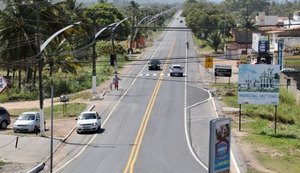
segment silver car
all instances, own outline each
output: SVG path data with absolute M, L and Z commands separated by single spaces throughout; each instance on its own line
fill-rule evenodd
M 179 64 L 175 64 L 171 66 L 170 69 L 170 76 L 183 76 L 183 71 L 184 67 L 183 67 Z
M 81 113 L 77 119 L 76 117 L 77 122 L 76 129 L 77 127 L 77 132 L 78 134 L 84 132 L 98 132 L 101 128 L 101 118 L 97 112 L 95 111 L 86 111 Z
M 39 112 L 24 112 L 20 114 L 14 123 L 13 128 L 14 132 L 38 132 L 40 129 L 40 116 Z

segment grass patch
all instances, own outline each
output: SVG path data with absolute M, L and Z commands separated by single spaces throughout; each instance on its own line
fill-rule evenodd
M 1 166 L 3 166 L 7 164 L 7 163 L 0 160 L 0 169 L 1 171 Z
M 300 110 L 293 95 L 288 92 L 285 88 L 280 88 L 280 101 L 278 107 L 278 115 L 277 132 L 275 135 L 274 126 L 274 116 L 275 108 L 271 105 L 242 105 L 242 131 L 247 132 L 248 135 L 241 139 L 251 144 L 254 150 L 254 154 L 258 160 L 265 168 L 279 172 L 284 172 L 295 173 L 299 172 L 300 154 Z M 221 94 L 224 102 L 228 106 L 239 108 L 237 101 L 237 86 L 231 87 L 230 88 L 226 85 L 219 84 L 211 86 L 217 89 L 216 90 L 217 94 Z M 255 173 L 258 171 L 254 169 L 249 169 L 247 173 Z M 233 128 L 237 128 L 238 123 L 233 123 Z
M 260 134 L 251 134 L 243 139 L 252 144 L 254 149 L 254 153 L 256 157 L 262 165 L 267 168 L 272 170 L 276 170 L 276 172 L 285 172 L 294 173 L 298 172 L 299 168 L 300 157 L 299 146 L 299 140 L 287 138 L 280 135 L 276 136 Z
M 199 46 L 197 48 L 197 49 L 201 49 L 201 51 L 210 52 L 214 52 L 214 50 L 210 47 L 207 45 L 205 41 L 200 39 L 193 35 L 193 39 L 195 43 L 195 45 Z
M 82 103 L 67 103 L 65 108 L 67 108 L 64 111 L 64 107 L 62 104 L 54 105 L 53 112 L 54 118 L 60 118 L 75 117 L 79 115 L 80 113 L 81 112 L 85 110 L 87 105 Z M 40 110 L 36 108 L 34 109 L 15 109 L 9 110 L 12 116 L 16 118 L 17 116 L 23 112 L 30 111 L 38 111 Z M 51 114 L 51 106 L 44 108 L 45 117 L 48 118 L 50 118 Z

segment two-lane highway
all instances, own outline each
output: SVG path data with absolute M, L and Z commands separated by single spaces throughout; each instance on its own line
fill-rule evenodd
M 167 31 L 163 33 L 162 40 L 153 47 L 153 52 L 145 56 L 144 59 L 158 58 L 162 60 L 162 70 L 154 71 L 148 71 L 147 63 L 134 66 L 135 69 L 127 76 L 137 76 L 133 79 L 128 79 L 122 78 L 123 83 L 129 82 L 111 111 L 102 117 L 104 132 L 100 134 L 95 134 L 87 145 L 82 149 L 80 153 L 58 168 L 54 168 L 55 172 L 66 172 L 79 173 L 86 172 L 91 173 L 95 172 L 116 173 L 130 173 L 134 172 L 143 173 L 164 173 L 168 172 L 177 173 L 187 172 L 192 173 L 207 172 L 207 158 L 208 148 L 202 149 L 206 152 L 201 159 L 196 155 L 190 142 L 191 135 L 187 132 L 188 128 L 187 107 L 192 104 L 208 99 L 209 94 L 200 88 L 194 87 L 194 94 L 189 91 L 189 88 L 196 85 L 194 80 L 198 67 L 196 61 L 187 59 L 189 54 L 195 54 L 191 48 L 188 50 L 186 46 L 186 41 L 192 42 L 190 34 L 185 31 Z M 171 64 L 181 64 L 184 68 L 184 77 L 169 77 L 169 68 Z M 204 132 L 203 140 L 208 142 L 207 136 L 208 130 L 207 125 L 204 129 L 198 129 Z M 171 26 L 184 26 L 176 18 L 171 22 Z M 114 92 L 122 92 L 120 91 L 111 91 Z M 201 160 L 205 160 L 204 164 Z

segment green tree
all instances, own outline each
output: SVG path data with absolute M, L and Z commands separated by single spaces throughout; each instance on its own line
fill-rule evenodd
M 222 34 L 220 33 L 221 32 L 216 30 L 214 31 L 208 35 L 207 42 L 207 43 L 210 47 L 214 49 L 214 52 L 217 52 L 219 48 L 222 43 Z

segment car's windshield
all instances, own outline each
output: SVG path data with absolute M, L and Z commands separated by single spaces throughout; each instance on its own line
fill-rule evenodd
M 181 69 L 181 66 L 173 66 L 174 69 Z
M 79 117 L 79 120 L 93 119 L 96 119 L 96 115 L 93 113 L 83 113 L 85 114 L 81 114 Z
M 18 118 L 18 120 L 34 120 L 35 118 L 35 114 L 21 114 Z

